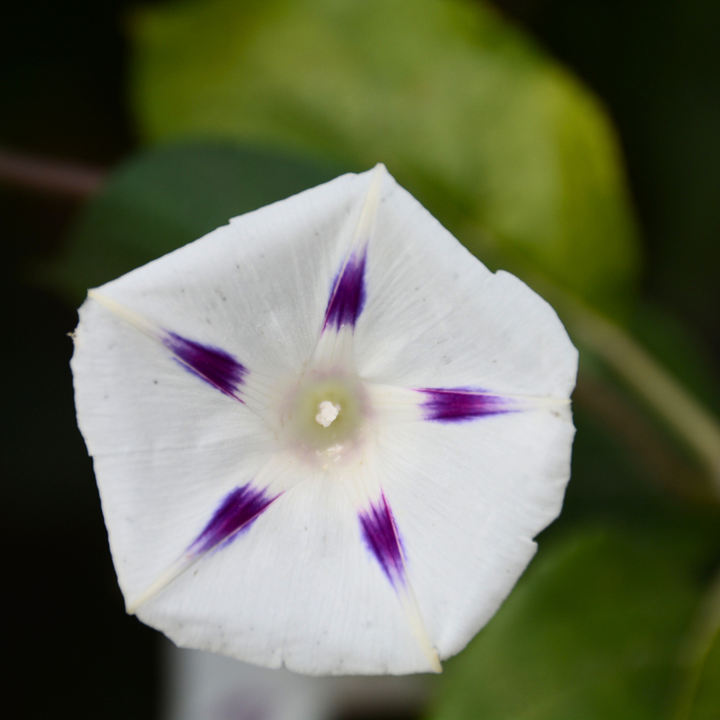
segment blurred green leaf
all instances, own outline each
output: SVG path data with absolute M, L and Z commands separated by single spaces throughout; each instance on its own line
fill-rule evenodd
M 693 700 L 691 711 L 687 716 L 687 720 L 716 720 L 720 714 L 720 630 L 716 630 L 713 642 L 709 648 L 698 681 L 696 693 Z
M 153 141 L 194 135 L 258 141 L 319 152 L 365 169 L 380 160 L 446 224 L 459 234 L 464 226 L 481 227 L 497 246 L 608 312 L 617 312 L 633 292 L 638 262 L 635 230 L 613 132 L 599 103 L 533 43 L 485 4 L 458 0 L 302 0 L 215 0 L 165 5 L 136 12 L 131 26 L 135 44 L 133 93 L 137 115 L 146 138 Z M 470 249 L 483 256 L 482 242 L 468 241 Z
M 637 530 L 634 534 L 613 532 L 583 534 L 546 548 L 499 612 L 463 653 L 446 663 L 442 691 L 430 717 L 434 720 L 579 720 L 658 719 L 666 709 L 675 653 L 701 592 L 693 576 L 698 552 L 686 538 Z
M 676 706 L 671 716 L 672 720 L 716 720 L 720 715 L 720 574 L 707 593 L 696 616 L 693 626 L 685 642 L 681 659 L 685 671 L 681 682 L 678 686 Z
M 231 218 L 332 179 L 343 171 L 338 165 L 317 162 L 306 158 L 217 143 L 206 144 L 169 145 L 147 150 L 137 155 L 116 170 L 99 196 L 89 203 L 72 233 L 65 255 L 41 272 L 42 279 L 57 287 L 76 302 L 83 299 L 88 288 L 95 287 L 200 237 L 227 222 Z

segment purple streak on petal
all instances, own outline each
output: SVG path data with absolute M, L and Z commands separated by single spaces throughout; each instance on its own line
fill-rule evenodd
M 362 311 L 365 301 L 365 271 L 367 255 L 367 247 L 361 251 L 352 253 L 344 266 L 334 280 L 325 318 L 324 329 L 333 324 L 338 331 L 343 325 L 349 325 L 354 328 L 356 322 Z
M 163 343 L 171 351 L 185 368 L 222 392 L 239 400 L 238 391 L 248 370 L 232 356 L 224 350 L 186 339 L 174 333 L 167 333 L 163 339 Z
M 427 397 L 421 405 L 424 411 L 426 420 L 446 422 L 462 422 L 485 416 L 516 412 L 521 409 L 516 400 L 463 388 L 447 389 L 431 388 L 417 390 Z
M 249 483 L 230 492 L 223 500 L 202 532 L 190 547 L 189 552 L 196 556 L 207 552 L 217 546 L 228 543 L 234 539 L 238 532 L 246 528 L 279 496 L 269 497 L 264 490 L 253 488 Z
M 394 587 L 405 584 L 405 571 L 403 559 L 403 552 L 393 515 L 383 493 L 378 504 L 371 503 L 369 510 L 359 513 L 359 518 L 364 539 L 368 547 L 379 563 L 382 569 Z

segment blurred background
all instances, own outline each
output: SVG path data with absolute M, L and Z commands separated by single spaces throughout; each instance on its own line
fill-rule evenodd
M 2 268 L 4 411 L 2 415 L 6 623 L 12 669 L 3 704 L 11 717 L 181 718 L 178 696 L 203 674 L 218 679 L 226 671 L 176 658 L 157 634 L 126 614 L 114 575 L 90 461 L 75 423 L 70 372 L 71 333 L 84 291 L 189 241 L 237 215 L 351 170 L 363 170 L 380 161 L 483 261 L 516 272 L 556 307 L 581 352 L 572 476 L 562 517 L 540 536 L 540 553 L 501 611 L 440 677 L 363 685 L 323 683 L 310 687 L 286 678 L 286 692 L 325 697 L 322 718 L 717 719 L 720 706 L 720 118 L 720 3 L 702 0 L 496 0 L 492 3 L 431 0 L 222 0 L 153 3 L 28 0 L 4 3 L 0 48 L 0 235 L 6 255 Z M 260 705 L 224 705 L 213 718 L 245 720 L 276 717 Z

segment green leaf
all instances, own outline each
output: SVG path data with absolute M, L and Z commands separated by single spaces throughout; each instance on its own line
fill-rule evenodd
M 545 549 L 496 616 L 462 654 L 446 663 L 441 693 L 431 716 L 432 720 L 578 720 L 658 719 L 668 704 L 667 689 L 672 675 L 674 654 L 699 596 L 688 555 L 694 552 L 683 537 L 676 538 L 665 530 L 657 533 L 585 533 Z
M 136 12 L 131 26 L 134 43 L 134 103 L 142 131 L 148 140 L 195 136 L 251 140 L 322 153 L 363 169 L 383 160 L 392 173 L 483 258 L 485 249 L 478 232 L 462 232 L 466 227 L 480 229 L 508 256 L 512 256 L 607 311 L 616 312 L 633 292 L 638 264 L 636 233 L 613 132 L 597 100 L 519 31 L 483 3 L 458 0 L 342 0 L 213 0 L 161 6 Z
M 720 715 L 720 576 L 718 576 L 701 604 L 691 631 L 685 641 L 681 659 L 685 667 L 674 710 L 671 716 L 672 720 L 716 720 Z
M 83 299 L 88 288 L 95 287 L 200 237 L 226 223 L 233 217 L 281 199 L 331 179 L 343 171 L 341 167 L 304 158 L 233 145 L 197 144 L 168 145 L 144 151 L 119 167 L 110 177 L 101 194 L 89 203 L 71 235 L 66 254 L 40 272 L 42 279 L 58 288 L 76 302 Z
M 716 720 L 720 715 L 720 630 L 716 630 L 713 643 L 708 650 L 698 682 L 697 689 L 690 714 L 687 716 L 688 720 Z

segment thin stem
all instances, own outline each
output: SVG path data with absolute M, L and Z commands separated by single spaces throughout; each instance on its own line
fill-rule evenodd
M 717 575 L 701 603 L 681 653 L 681 662 L 685 670 L 683 683 L 677 698 L 672 716 L 674 720 L 687 720 L 691 717 L 694 703 L 696 699 L 705 665 L 714 643 L 718 642 L 720 630 L 720 575 Z
M 674 493 L 685 501 L 703 505 L 717 500 L 713 487 L 701 482 L 696 469 L 686 462 L 643 412 L 632 403 L 618 387 L 603 378 L 595 376 L 589 369 L 580 368 L 577 386 L 573 395 L 573 405 L 583 408 L 598 420 L 639 458 L 662 488 Z
M 106 172 L 100 169 L 73 163 L 36 158 L 28 155 L 0 149 L 0 184 L 27 189 L 34 191 L 76 199 L 84 199 L 98 191 L 106 177 Z
M 720 493 L 720 424 L 669 372 L 648 353 L 624 330 L 610 321 L 575 302 L 566 302 L 564 315 L 572 335 L 602 359 L 633 388 L 636 393 L 693 449 L 706 467 L 719 495 Z

